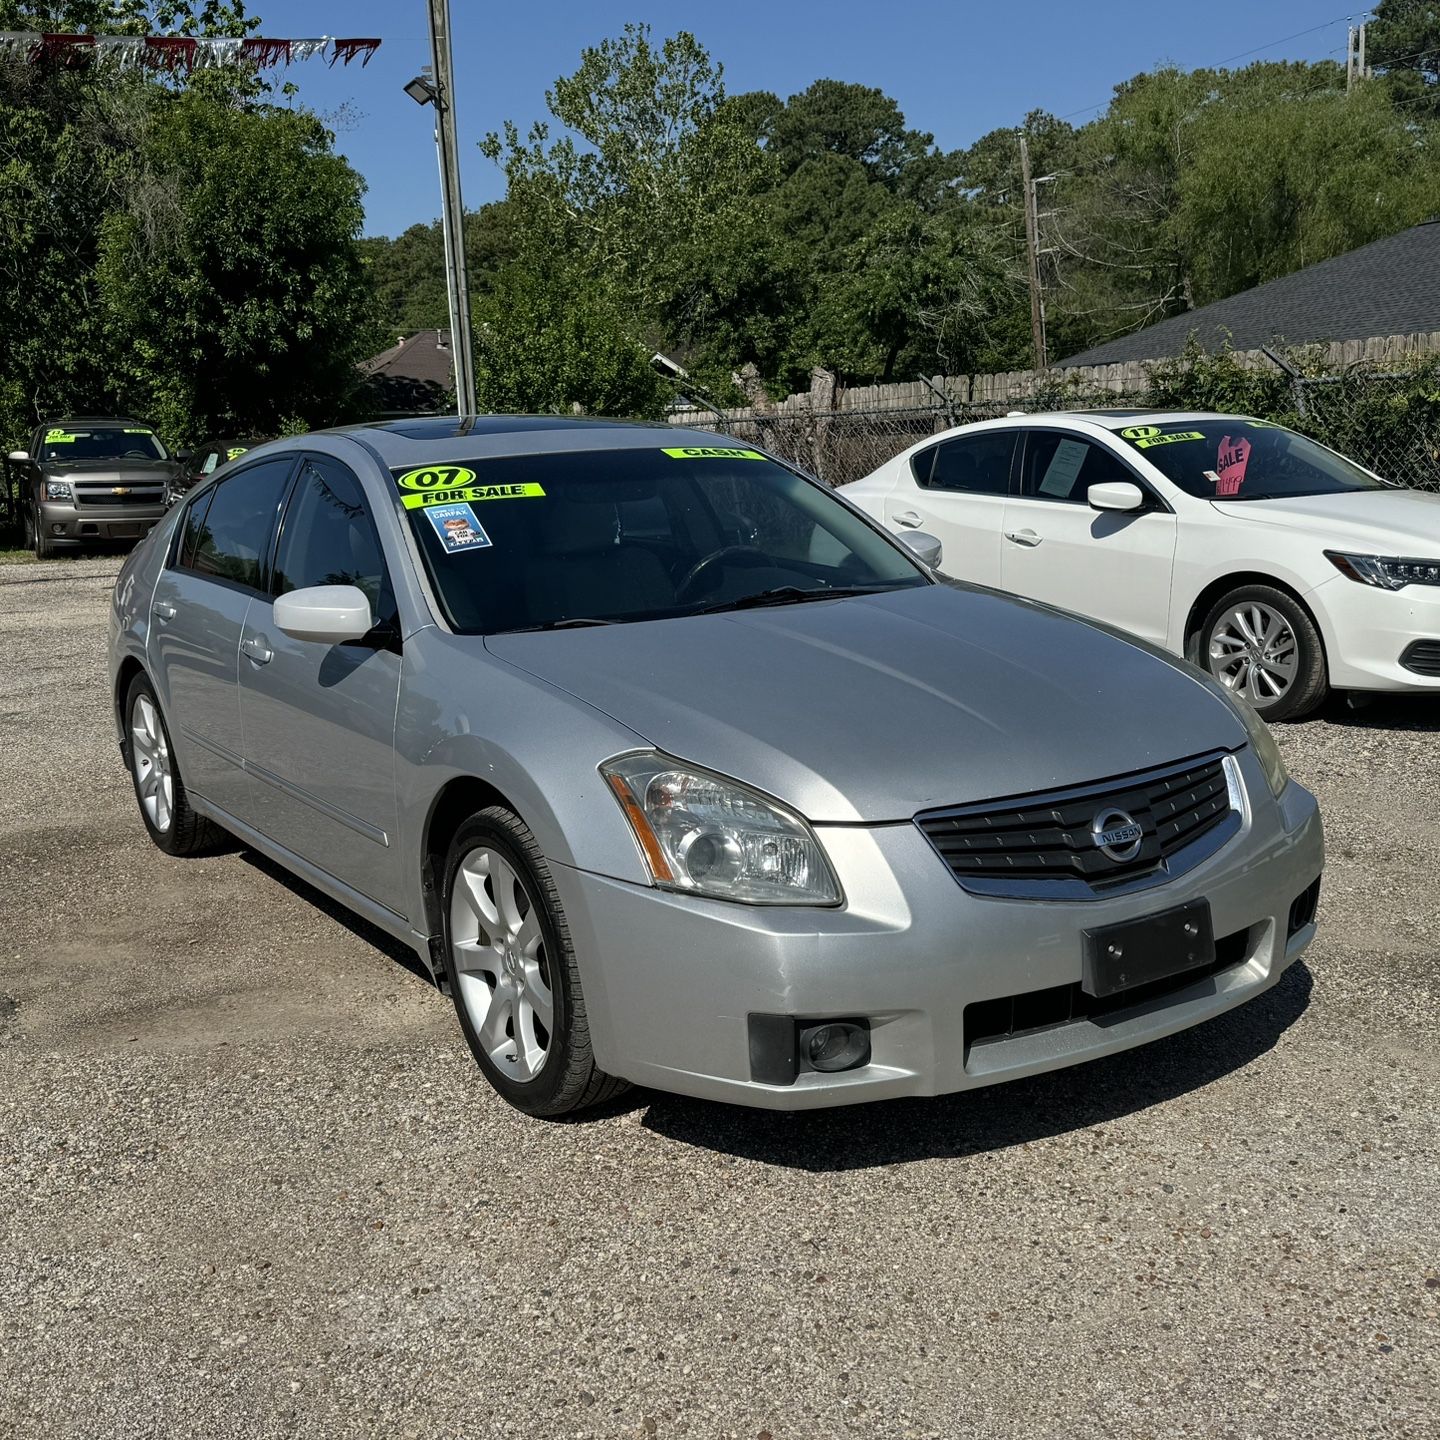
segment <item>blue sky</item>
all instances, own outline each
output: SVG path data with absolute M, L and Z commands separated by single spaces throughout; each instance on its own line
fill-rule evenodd
M 729 90 L 768 89 L 786 98 L 822 76 L 878 86 L 897 99 L 911 126 L 932 132 L 944 148 L 957 148 L 1039 106 L 1082 123 L 1102 107 L 1116 83 L 1166 60 L 1190 68 L 1224 62 L 1264 46 L 1257 59 L 1344 57 L 1347 18 L 1335 0 L 904 0 L 831 0 L 823 6 L 791 0 L 729 0 L 712 4 L 607 0 L 451 0 L 465 204 L 470 208 L 503 195 L 503 177 L 476 150 L 476 141 L 509 118 L 525 127 L 544 113 L 544 92 L 557 76 L 574 70 L 581 48 L 617 32 L 627 20 L 649 22 L 658 36 L 688 27 L 724 66 Z M 425 0 L 250 0 L 265 36 L 380 36 L 384 44 L 366 69 L 309 61 L 289 69 L 304 102 L 332 120 L 340 149 L 367 179 L 367 234 L 392 234 L 438 214 L 438 189 L 430 120 L 400 89 L 429 60 Z

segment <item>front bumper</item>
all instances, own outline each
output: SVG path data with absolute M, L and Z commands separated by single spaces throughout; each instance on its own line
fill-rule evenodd
M 43 535 L 53 544 L 59 546 L 74 546 L 138 540 L 144 538 L 166 513 L 164 504 L 147 504 L 124 507 L 91 505 L 80 506 L 68 501 L 42 501 L 38 507 L 37 522 Z
M 976 897 L 963 891 L 915 825 L 817 828 L 848 896 L 841 910 L 761 908 L 694 899 L 558 866 L 553 868 L 581 970 L 597 1064 L 613 1074 L 666 1091 L 774 1109 L 812 1108 L 909 1095 L 943 1094 L 1054 1069 L 1139 1045 L 1210 1019 L 1270 989 L 1315 935 L 1313 922 L 1287 935 L 1291 903 L 1317 879 L 1323 866 L 1322 825 L 1314 797 L 1293 782 L 1275 805 L 1250 750 L 1239 757 L 1251 801 L 1242 831 L 1186 875 L 1150 890 L 1101 900 L 1058 902 Z M 1200 898 L 1209 900 L 1216 939 L 1244 934 L 1242 958 L 1230 968 L 1128 1009 L 966 1048 L 965 1009 L 975 1002 L 1073 984 L 1082 978 L 1082 931 L 1146 916 Z M 869 1021 L 872 1052 L 868 1066 L 838 1073 L 802 1072 L 792 1085 L 764 1084 L 751 1079 L 749 1018 L 752 1014 Z
M 1440 691 L 1440 675 L 1424 675 L 1406 667 L 1400 659 L 1416 641 L 1440 641 L 1440 586 L 1410 585 L 1396 592 L 1363 585 L 1338 574 L 1320 584 L 1305 597 L 1318 622 L 1325 642 L 1330 683 L 1336 688 L 1381 691 Z

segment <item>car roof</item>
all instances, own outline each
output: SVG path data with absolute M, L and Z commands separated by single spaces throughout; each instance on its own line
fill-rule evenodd
M 130 425 L 134 426 L 145 425 L 149 428 L 148 423 L 131 416 L 98 416 L 73 415 L 44 420 L 38 428 L 47 428 L 65 425 L 83 425 L 90 428 L 103 428 Z
M 658 423 L 553 415 L 478 415 L 464 418 L 429 416 L 342 427 L 323 433 L 348 436 L 370 448 L 386 466 L 413 466 L 457 460 L 527 454 L 613 449 L 637 449 L 655 446 L 719 446 L 744 449 L 750 443 L 728 436 Z
M 1153 409 L 1089 409 L 1083 410 L 1013 413 L 1003 417 L 1004 423 L 1011 425 L 1031 424 L 1038 421 L 1071 423 L 1076 422 L 1089 422 L 1110 430 L 1127 428 L 1137 423 L 1150 423 L 1159 425 L 1208 420 L 1243 419 L 1247 417 L 1220 412 Z

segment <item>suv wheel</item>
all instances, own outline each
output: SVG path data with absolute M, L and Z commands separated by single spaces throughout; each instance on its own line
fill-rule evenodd
M 442 896 L 445 950 L 451 991 L 462 1031 L 480 1068 L 494 1089 L 513 1106 L 531 1115 L 554 1118 L 599 1102 L 625 1090 L 627 1083 L 603 1073 L 594 1063 L 584 998 L 570 938 L 553 881 L 535 839 L 523 821 L 503 807 L 490 807 L 471 817 L 458 831 L 447 858 Z
M 213 848 L 222 834 L 212 822 L 194 813 L 171 748 L 169 733 L 149 679 L 141 673 L 130 684 L 124 704 L 125 729 L 122 750 L 133 783 L 142 818 L 152 841 L 165 853 L 176 856 L 190 856 Z
M 58 551 L 44 531 L 43 524 L 38 511 L 27 512 L 27 528 L 30 546 L 38 559 L 53 559 Z
M 1222 597 L 1207 615 L 1198 637 L 1198 660 L 1212 675 L 1245 700 L 1267 721 L 1298 718 L 1316 708 L 1326 696 L 1328 685 L 1322 640 L 1309 614 L 1287 593 L 1266 585 L 1246 585 Z

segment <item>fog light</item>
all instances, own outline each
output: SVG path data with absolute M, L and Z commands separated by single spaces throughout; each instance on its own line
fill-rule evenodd
M 52 524 L 52 533 L 56 535 L 64 535 L 66 528 L 65 523 L 57 522 Z
M 801 1029 L 799 1050 L 807 1067 L 819 1072 L 829 1073 L 847 1070 L 869 1063 L 870 1057 L 870 1043 L 868 1029 L 850 1022 L 828 1022 Z

